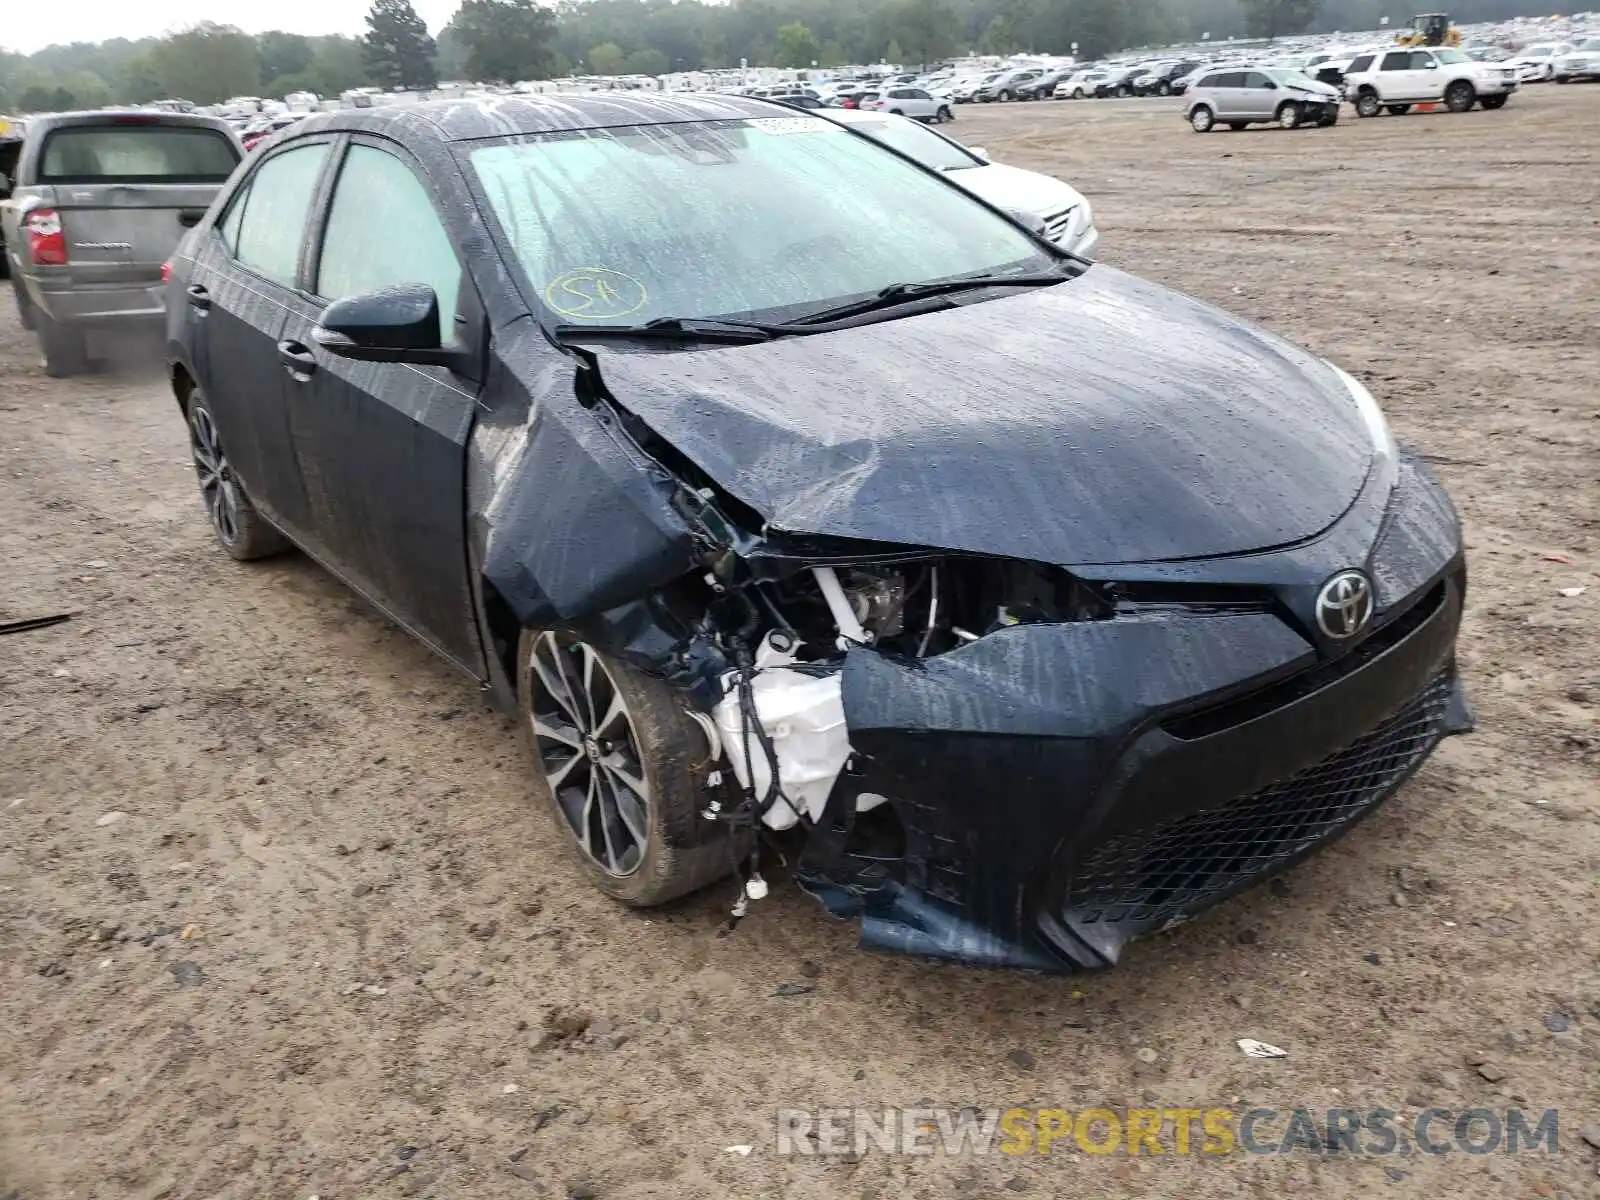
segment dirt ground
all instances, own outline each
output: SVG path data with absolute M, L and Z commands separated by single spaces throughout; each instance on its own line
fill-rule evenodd
M 1600 1153 L 1579 1138 L 1600 1117 L 1600 90 L 1542 86 L 1494 113 L 1346 120 L 1333 130 L 1190 134 L 1172 101 L 965 108 L 951 131 L 1002 160 L 1061 174 L 1094 200 L 1105 260 L 1222 304 L 1332 357 L 1371 383 L 1404 440 L 1430 456 L 1465 515 L 1473 583 L 1460 653 L 1481 728 L 1448 743 L 1397 797 L 1349 836 L 1285 877 L 1131 950 L 1116 971 L 1073 978 L 983 972 L 870 955 L 788 880 L 731 936 L 718 936 L 727 887 L 660 913 L 623 911 L 582 881 L 551 818 L 530 803 L 520 741 L 473 689 L 301 557 L 241 567 L 216 550 L 201 517 L 178 414 L 151 365 L 61 383 L 43 377 L 7 303 L 0 330 L 0 619 L 73 610 L 69 624 L 0 639 L 0 1197 L 833 1197 L 1056 1195 L 1593 1196 Z M 1559 1155 L 1090 1157 L 1064 1142 L 1051 1157 L 778 1156 L 773 1111 L 829 1105 L 1392 1108 L 1409 1115 L 1424 1106 L 1560 1108 Z M 554 1010 L 592 1017 L 589 1033 L 549 1043 Z M 1240 1036 L 1286 1048 L 1280 1061 L 1245 1059 Z

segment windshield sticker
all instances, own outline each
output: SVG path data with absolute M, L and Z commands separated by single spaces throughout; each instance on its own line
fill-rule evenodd
M 587 320 L 613 320 L 630 315 L 644 308 L 648 301 L 648 293 L 643 283 L 630 275 L 606 268 L 594 267 L 581 267 L 566 272 L 552 280 L 544 289 L 544 298 L 549 307 L 563 316 Z
M 830 121 L 821 118 L 800 116 L 796 117 L 756 118 L 748 122 L 749 127 L 769 135 L 778 136 L 805 133 L 840 131 L 841 127 Z

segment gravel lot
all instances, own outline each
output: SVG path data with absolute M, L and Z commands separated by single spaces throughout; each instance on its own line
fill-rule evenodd
M 728 889 L 649 915 L 618 909 L 582 881 L 547 814 L 529 803 L 520 741 L 472 688 L 301 557 L 241 567 L 215 549 L 201 517 L 177 411 L 151 363 L 63 383 L 44 378 L 7 302 L 0 331 L 0 620 L 72 609 L 69 624 L 0 639 L 0 1197 L 629 1197 L 1050 1195 L 1593 1196 L 1599 1154 L 1578 1137 L 1600 1121 L 1600 149 L 1600 87 L 1538 87 L 1496 112 L 1345 121 L 1331 130 L 1191 134 L 1171 101 L 967 107 L 949 130 L 1002 160 L 1062 174 L 1095 201 L 1105 259 L 1224 305 L 1337 360 L 1370 383 L 1405 440 L 1430 456 L 1464 512 L 1473 577 L 1461 654 L 1480 722 L 1355 832 L 1289 875 L 1132 950 L 1115 972 L 1069 979 L 996 974 L 873 956 L 786 880 L 731 937 L 717 935 Z M 1063 1143 L 1052 1158 L 777 1157 L 772 1129 L 778 1106 L 918 1104 L 1059 1106 L 1560 1107 L 1559 1156 L 1089 1158 Z M 1246 1060 L 1233 1042 L 1248 1035 L 1289 1050 L 1282 1061 Z

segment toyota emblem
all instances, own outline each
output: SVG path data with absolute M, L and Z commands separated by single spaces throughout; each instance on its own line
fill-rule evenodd
M 1322 633 L 1331 640 L 1346 640 L 1355 636 L 1365 628 L 1371 617 L 1373 609 L 1373 591 L 1368 579 L 1361 571 L 1347 570 L 1335 575 L 1323 585 L 1316 599 L 1316 621 Z

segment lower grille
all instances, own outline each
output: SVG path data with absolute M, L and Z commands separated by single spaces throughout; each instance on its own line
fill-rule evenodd
M 1063 915 L 1070 925 L 1116 925 L 1142 932 L 1168 924 L 1248 884 L 1250 880 L 1292 860 L 1354 822 L 1381 801 L 1438 743 L 1454 680 L 1449 672 L 1439 675 L 1399 713 L 1340 752 L 1289 779 L 1219 807 L 1198 812 L 1161 827 L 1118 837 L 1094 849 L 1076 870 Z

